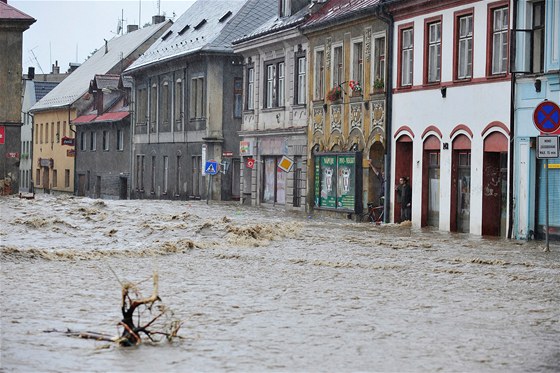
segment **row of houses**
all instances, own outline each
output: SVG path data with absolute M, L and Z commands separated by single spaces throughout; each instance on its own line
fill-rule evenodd
M 99 198 L 217 199 L 284 209 L 356 217 L 368 203 L 384 206 L 386 221 L 400 222 L 400 208 L 394 188 L 401 177 L 409 178 L 412 189 L 412 224 L 416 227 L 431 226 L 440 230 L 526 239 L 542 236 L 548 212 L 550 234 L 560 234 L 560 161 L 538 159 L 535 144 L 540 133 L 531 120 L 535 107 L 545 100 L 560 103 L 560 1 L 460 0 L 437 1 L 417 0 L 256 0 L 212 1 L 198 0 L 175 22 L 155 19 L 152 25 L 110 40 L 31 109 L 33 116 L 33 176 L 36 190 L 71 193 Z M 210 160 L 222 168 L 215 176 L 205 172 Z M 545 194 L 545 172 L 548 176 L 549 194 Z

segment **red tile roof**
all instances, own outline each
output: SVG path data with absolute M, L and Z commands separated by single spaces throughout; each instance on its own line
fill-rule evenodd
M 311 16 L 303 25 L 304 28 L 317 27 L 321 25 L 350 18 L 356 16 L 365 15 L 365 10 L 373 10 L 382 0 L 330 0 L 323 5 L 321 9 Z
M 98 116 L 94 114 L 89 114 L 80 116 L 73 120 L 71 124 L 97 123 L 106 122 L 112 122 L 121 120 L 129 116 L 130 114 L 127 110 L 122 112 L 109 112 Z
M 88 123 L 95 119 L 97 115 L 93 114 L 91 115 L 86 115 L 80 116 L 76 118 L 72 121 L 72 124 L 75 124 Z

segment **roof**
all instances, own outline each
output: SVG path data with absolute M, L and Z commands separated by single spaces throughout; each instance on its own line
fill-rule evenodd
M 130 72 L 150 65 L 203 51 L 225 53 L 233 53 L 232 41 L 250 33 L 264 22 L 271 18 L 278 9 L 270 4 L 277 4 L 277 0 L 198 0 L 186 10 L 166 33 L 159 39 L 124 72 Z
M 309 18 L 302 26 L 302 28 L 306 29 L 324 26 L 332 23 L 339 22 L 364 15 L 367 15 L 367 10 L 374 10 L 383 0 L 331 0 L 324 4 L 322 8 L 312 15 Z
M 51 91 L 31 108 L 31 111 L 39 111 L 68 106 L 74 103 L 88 91 L 91 79 L 97 74 L 106 74 L 121 62 L 122 58 L 127 58 L 156 33 L 171 23 L 171 20 L 153 25 L 119 36 L 113 38 L 107 42 L 108 53 L 105 53 L 105 44 L 101 45 L 99 49 L 88 59 Z
M 290 16 L 286 17 L 281 17 L 275 16 L 271 18 L 259 27 L 254 30 L 250 33 L 238 39 L 233 41 L 233 44 L 237 44 L 243 42 L 265 35 L 270 34 L 296 26 L 304 21 L 309 14 L 310 11 L 308 6 L 304 6 L 301 10 Z M 272 7 L 277 11 L 278 6 L 276 2 L 270 2 Z
M 124 119 L 130 115 L 130 111 L 122 111 L 118 112 L 108 112 L 98 116 L 94 114 L 83 115 L 72 120 L 72 124 L 82 124 L 91 123 L 114 122 L 119 121 Z
M 34 82 L 36 101 L 38 101 L 41 99 L 55 87 L 60 83 L 58 82 L 36 81 L 34 81 Z
M 97 74 L 96 74 L 92 82 L 94 83 L 97 89 L 110 88 L 117 88 L 119 83 L 120 75 L 110 74 L 103 75 Z
M 25 22 L 32 25 L 36 20 L 32 17 L 21 11 L 1 1 L 0 2 L 0 21 L 4 21 L 8 20 L 10 21 Z

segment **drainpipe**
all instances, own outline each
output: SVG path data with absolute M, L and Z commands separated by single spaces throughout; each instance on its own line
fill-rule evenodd
M 76 170 L 77 164 L 77 151 L 76 149 L 77 145 L 76 145 L 78 140 L 76 135 L 78 135 L 76 131 L 72 129 L 70 122 L 71 112 L 71 104 L 69 104 L 68 107 L 68 122 L 69 128 L 74 134 L 74 171 L 73 175 L 74 181 L 74 188 L 73 193 L 76 197 L 77 195 L 77 185 L 76 174 L 77 168 Z
M 510 146 L 509 153 L 510 151 L 509 172 L 509 220 L 507 236 L 508 240 L 512 238 L 512 234 L 514 223 L 514 201 L 515 203 L 514 194 L 514 169 L 515 161 L 514 163 L 515 145 L 516 136 L 515 129 L 515 97 L 516 77 L 516 73 L 511 73 L 510 108 Z M 512 30 L 516 30 L 517 24 L 517 0 L 512 0 L 512 10 L 513 14 L 512 21 Z M 515 57 L 514 54 L 516 50 L 515 41 L 515 37 L 511 37 L 512 42 L 510 46 L 510 61 L 515 61 Z M 512 70 L 510 66 L 510 71 Z
M 385 119 L 386 129 L 385 133 L 386 151 L 384 162 L 385 177 L 384 182 L 384 189 L 385 193 L 384 204 L 384 222 L 386 223 L 390 222 L 390 196 L 391 196 L 389 187 L 391 178 L 391 162 L 392 140 L 392 92 L 393 70 L 393 52 L 392 52 L 394 32 L 394 21 L 392 15 L 385 10 L 385 4 L 390 1 L 383 0 L 382 4 L 377 9 L 376 16 L 388 25 L 387 35 L 386 52 L 387 58 L 386 101 Z

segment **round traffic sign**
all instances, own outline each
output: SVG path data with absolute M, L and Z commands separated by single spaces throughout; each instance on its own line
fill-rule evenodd
M 546 133 L 552 133 L 556 131 L 560 128 L 560 109 L 558 105 L 554 102 L 545 100 L 538 105 L 535 109 L 533 115 L 533 120 L 535 125 L 541 132 Z

